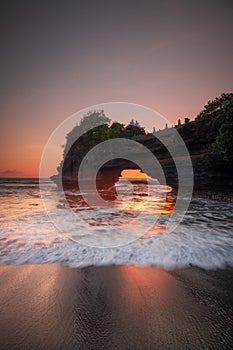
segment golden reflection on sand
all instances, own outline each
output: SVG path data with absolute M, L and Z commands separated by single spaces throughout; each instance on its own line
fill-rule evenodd
M 150 292 L 152 297 L 156 291 L 157 297 L 157 304 L 164 304 L 168 307 L 170 296 L 170 292 L 172 284 L 172 280 L 168 278 L 169 276 L 164 270 L 157 268 L 152 267 L 142 268 L 132 265 L 121 265 L 118 269 L 122 283 L 117 286 L 120 288 L 121 292 L 128 301 L 128 306 L 132 306 L 127 310 L 131 310 L 131 312 L 135 312 L 141 305 L 145 305 L 145 300 L 142 299 L 145 294 L 145 289 L 147 292 L 147 298 L 150 299 Z

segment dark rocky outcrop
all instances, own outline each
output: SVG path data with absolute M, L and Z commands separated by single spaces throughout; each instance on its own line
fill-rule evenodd
M 190 154 L 193 167 L 194 179 L 194 193 L 209 196 L 211 192 L 217 199 L 219 194 L 228 198 L 233 191 L 233 185 L 232 170 L 230 166 L 229 167 L 219 154 L 212 155 L 208 154 L 209 146 L 216 140 L 217 130 L 211 130 L 211 126 L 204 122 L 190 122 L 178 130 L 185 143 Z M 167 184 L 176 189 L 178 182 L 175 164 L 169 152 L 154 135 L 150 134 L 131 138 L 141 143 L 149 149 L 159 161 L 163 169 L 166 179 Z M 51 177 L 58 184 L 73 187 L 77 184 L 77 176 L 81 160 L 88 151 L 90 147 L 81 143 L 75 143 L 65 158 L 62 170 L 58 175 Z M 105 163 L 100 170 L 97 177 L 97 181 L 106 187 L 110 186 L 117 181 L 123 169 L 137 169 L 138 165 L 125 159 L 118 158 Z M 156 178 L 156 174 L 149 172 L 148 175 Z M 169 129 L 160 132 L 165 132 L 169 133 Z
M 194 195 L 200 195 L 203 197 L 210 197 L 217 199 L 231 200 L 233 197 L 233 187 L 232 164 L 225 161 L 220 153 L 216 152 L 208 152 L 219 134 L 219 129 L 225 117 L 222 114 L 222 110 L 217 110 L 205 118 L 200 118 L 194 121 L 177 126 L 176 129 L 183 140 L 189 152 L 192 163 L 194 178 Z M 178 181 L 177 170 L 173 158 L 167 149 L 176 147 L 176 141 L 173 132 L 175 128 L 169 128 L 153 134 L 146 134 L 134 136 L 130 136 L 131 139 L 147 147 L 158 160 L 164 172 L 167 184 L 171 186 L 176 190 L 178 185 Z M 62 164 L 59 169 L 58 175 L 52 176 L 52 180 L 59 186 L 68 187 L 78 187 L 77 178 L 80 164 L 83 158 L 93 146 L 99 143 L 92 139 L 86 137 L 75 142 L 65 156 Z M 97 176 L 97 185 L 100 189 L 112 187 L 118 179 L 123 169 L 138 169 L 139 167 L 136 163 L 122 158 L 113 159 L 103 164 Z M 147 163 L 148 175 L 154 177 L 158 177 L 150 167 Z M 162 138 L 167 140 L 168 148 L 158 139 Z M 139 152 L 136 156 L 143 157 Z

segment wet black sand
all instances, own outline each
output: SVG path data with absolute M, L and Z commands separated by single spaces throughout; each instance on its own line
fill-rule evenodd
M 107 267 L 92 267 L 81 269 L 73 269 L 57 264 L 36 265 L 0 266 L 0 298 L 1 302 L 0 317 L 0 349 L 57 349 L 140 349 L 233 349 L 233 270 L 205 271 L 194 268 L 172 271 L 163 270 L 150 267 L 140 268 L 129 266 Z

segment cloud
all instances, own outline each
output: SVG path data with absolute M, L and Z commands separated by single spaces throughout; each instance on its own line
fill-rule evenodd
M 20 175 L 23 173 L 16 170 L 2 170 L 4 171 L 0 171 L 0 176 L 12 176 Z

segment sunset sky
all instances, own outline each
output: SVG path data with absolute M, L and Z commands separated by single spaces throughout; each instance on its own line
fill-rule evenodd
M 115 101 L 134 102 L 154 109 L 175 124 L 178 118 L 190 117 L 194 118 L 208 100 L 214 98 L 223 92 L 233 92 L 233 49 L 232 45 L 233 27 L 233 0 L 216 1 L 212 0 L 196 2 L 192 0 L 180 1 L 110 1 L 82 1 L 78 0 L 58 1 L 3 0 L 0 5 L 1 49 L 0 109 L 1 113 L 0 162 L 0 177 L 38 177 L 40 159 L 44 146 L 53 130 L 68 117 L 79 110 L 100 103 Z

